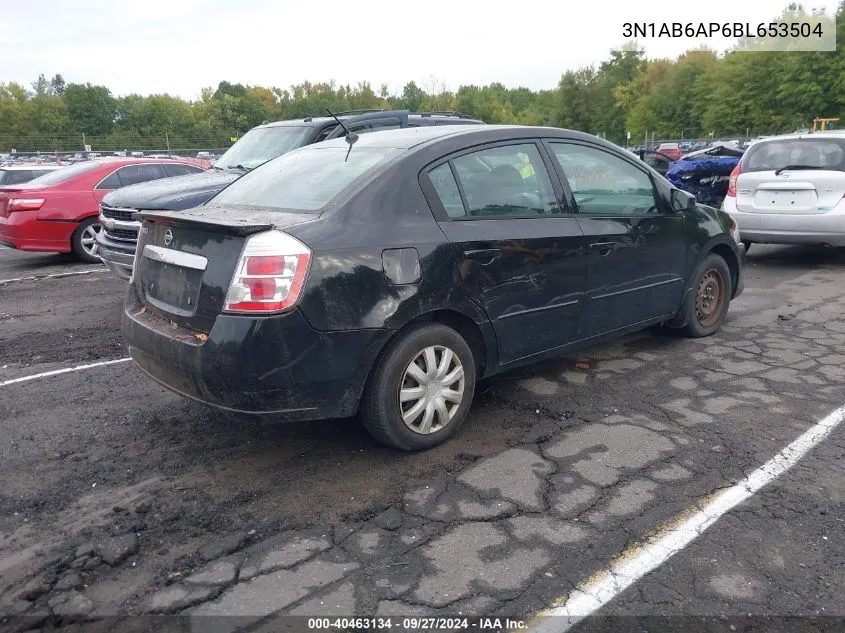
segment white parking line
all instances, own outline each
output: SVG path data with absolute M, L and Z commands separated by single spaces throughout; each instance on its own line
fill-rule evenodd
M 595 575 L 559 601 L 560 605 L 539 613 L 530 633 L 559 633 L 565 631 L 584 618 L 594 613 L 639 580 L 686 547 L 725 514 L 796 465 L 802 457 L 825 439 L 845 418 L 845 405 L 828 415 L 792 442 L 767 462 L 737 484 L 714 493 L 710 499 L 690 512 L 682 515 L 643 543 L 630 547 L 607 569 Z
M 36 275 L 25 277 L 0 280 L 0 286 L 12 283 L 25 281 L 46 279 L 55 278 L 59 278 L 76 275 L 82 275 L 86 274 L 107 272 L 108 269 L 104 267 L 96 267 L 98 268 L 59 273 L 40 275 Z
M 130 357 L 83 365 L 62 369 L 50 371 L 28 376 L 21 377 L 0 382 L 0 387 L 4 387 L 10 385 L 29 381 L 52 376 L 62 374 L 93 368 L 121 363 L 131 360 Z

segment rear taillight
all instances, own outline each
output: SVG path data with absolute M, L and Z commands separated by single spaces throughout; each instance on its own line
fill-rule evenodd
M 311 251 L 297 239 L 285 233 L 277 231 L 269 231 L 254 235 L 248 239 L 238 263 L 225 300 L 224 312 L 235 313 L 272 313 L 286 310 L 294 306 L 300 295 L 310 263 Z
M 39 210 L 43 205 L 46 199 L 40 198 L 13 198 L 8 200 L 6 207 L 7 212 Z
M 741 162 L 739 162 L 732 171 L 729 177 L 727 196 L 734 197 L 738 194 L 736 189 L 738 177 L 741 173 Z

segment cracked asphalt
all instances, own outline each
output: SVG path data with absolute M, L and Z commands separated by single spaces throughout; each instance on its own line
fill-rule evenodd
M 632 546 L 715 492 L 742 479 L 845 400 L 845 252 L 811 248 L 755 246 L 748 257 L 745 293 L 732 304 L 728 322 L 718 336 L 694 341 L 653 329 L 565 358 L 525 368 L 481 384 L 468 421 L 451 442 L 422 454 L 405 455 L 377 446 L 353 420 L 274 426 L 236 425 L 151 383 L 129 362 L 0 386 L 0 615 L 12 629 L 23 630 L 108 618 L 110 628 L 124 630 L 135 615 L 180 614 L 179 630 L 281 630 L 279 616 L 495 616 L 527 619 L 558 602 Z M 704 616 L 730 623 L 753 617 L 845 616 L 845 429 L 838 429 L 795 468 L 723 517 L 698 539 L 580 625 L 583 630 L 604 630 L 610 617 L 643 631 L 638 617 Z M 118 334 L 123 281 L 60 257 L 0 251 L 0 381 L 126 356 Z M 57 278 L 50 274 L 93 271 Z

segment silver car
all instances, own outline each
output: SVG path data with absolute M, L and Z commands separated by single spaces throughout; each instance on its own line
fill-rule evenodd
M 747 250 L 752 243 L 809 244 L 822 244 L 832 246 L 845 246 L 845 131 L 829 131 L 810 134 L 793 134 L 766 138 L 751 145 L 731 175 L 727 195 L 721 207 L 737 222 L 742 240 Z

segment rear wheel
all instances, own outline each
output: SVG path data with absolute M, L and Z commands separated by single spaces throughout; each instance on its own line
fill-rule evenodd
M 100 263 L 101 261 L 98 255 L 98 247 L 96 238 L 101 229 L 98 218 L 93 217 L 85 220 L 81 223 L 74 232 L 71 238 L 71 245 L 72 251 L 77 258 L 88 263 Z
M 711 253 L 698 267 L 693 277 L 694 289 L 694 295 L 687 303 L 687 324 L 685 328 L 686 334 L 691 337 L 702 337 L 711 335 L 720 329 L 726 317 L 732 292 L 732 282 L 729 267 L 723 258 L 717 254 Z
M 468 343 L 454 330 L 437 322 L 416 327 L 394 341 L 379 362 L 366 387 L 359 414 L 362 423 L 377 440 L 391 447 L 407 451 L 425 450 L 444 442 L 454 434 L 466 418 L 474 395 L 475 379 L 475 362 Z

